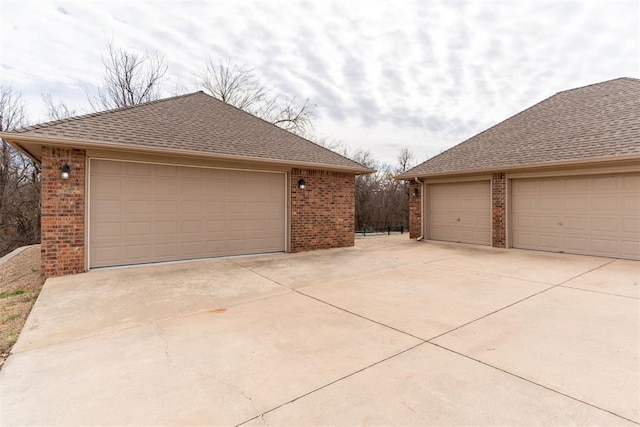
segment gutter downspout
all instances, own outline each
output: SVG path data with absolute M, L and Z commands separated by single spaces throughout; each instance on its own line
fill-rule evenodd
M 424 190 L 424 182 L 422 181 L 417 177 L 413 178 L 417 183 L 421 184 L 420 195 L 420 217 L 421 231 L 421 235 L 415 240 L 418 241 L 422 241 L 424 238 L 424 224 L 423 220 L 424 214 L 423 209 L 424 211 L 424 199 L 423 201 L 424 194 L 423 196 Z

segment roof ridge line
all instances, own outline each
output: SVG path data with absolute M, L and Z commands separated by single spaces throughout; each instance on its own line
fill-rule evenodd
M 593 83 L 582 86 L 564 90 L 562 91 L 556 92 L 556 94 L 559 94 L 583 89 L 588 87 L 601 85 L 604 84 L 620 80 L 640 81 L 640 79 L 631 77 L 617 77 L 619 78 L 615 78 L 600 82 Z

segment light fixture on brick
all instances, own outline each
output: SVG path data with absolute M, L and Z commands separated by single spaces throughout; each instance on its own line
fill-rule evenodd
M 70 177 L 70 167 L 67 162 L 61 167 L 60 168 L 60 175 L 61 179 L 66 180 L 68 180 Z
M 298 180 L 298 186 L 300 190 L 304 190 L 306 188 L 306 184 L 305 180 L 301 178 L 301 179 Z

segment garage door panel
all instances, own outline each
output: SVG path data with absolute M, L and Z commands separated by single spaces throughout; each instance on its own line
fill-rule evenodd
M 617 234 L 619 230 L 619 225 L 618 227 L 619 220 L 618 218 L 596 217 L 591 219 L 591 229 L 595 231 L 604 233 Z M 588 231 L 588 226 L 583 229 Z
M 635 259 L 640 259 L 640 242 L 632 241 L 622 241 L 621 246 L 622 258 Z
M 564 200 L 564 208 L 569 211 L 573 210 L 581 212 L 589 208 L 589 197 L 583 196 L 585 197 L 566 197 Z
M 590 244 L 590 248 L 589 245 L 578 246 L 577 249 L 582 247 L 582 250 L 589 249 L 595 254 L 601 255 L 606 255 L 612 253 L 619 252 L 619 248 L 620 242 L 616 239 L 604 239 L 592 238 Z
M 178 254 L 177 243 L 158 243 L 153 246 L 154 257 L 159 258 L 165 259 L 165 260 L 174 258 Z
M 203 205 L 202 201 L 198 200 L 184 200 L 179 204 L 179 209 L 181 216 L 195 215 L 200 216 L 203 211 Z
M 140 176 L 151 177 L 153 176 L 152 172 L 152 167 L 150 164 L 138 163 L 129 163 L 125 162 L 121 164 L 124 166 L 124 175 L 128 177 L 136 177 Z
M 601 191 L 605 192 L 612 191 L 616 191 L 617 189 L 618 181 L 617 177 L 613 176 L 599 176 L 601 177 L 596 176 L 596 177 L 591 178 L 591 191 Z
M 640 211 L 640 196 L 636 195 L 631 195 L 622 197 L 621 202 L 621 207 L 624 212 L 628 214 L 632 214 L 636 213 Z M 635 191 L 634 189 L 630 191 Z
M 581 254 L 586 254 L 637 259 L 636 249 L 640 246 L 640 174 L 624 174 L 562 178 L 513 180 L 511 186 L 512 190 L 511 205 L 512 243 L 514 247 Z M 549 203 L 550 198 L 563 200 L 562 206 Z M 550 189 L 554 191 L 551 197 L 546 192 Z
M 152 210 L 151 205 L 152 207 L 152 202 L 148 200 L 124 200 L 123 205 L 123 212 L 126 214 L 142 214 L 146 215 L 150 214 Z
M 568 178 L 564 180 L 564 190 L 570 192 L 583 192 L 588 189 L 588 179 L 584 178 Z
M 152 236 L 151 232 L 153 227 L 151 223 L 144 221 L 137 222 L 128 222 L 124 224 L 124 231 L 125 235 L 134 237 L 147 236 Z
M 632 236 L 637 236 L 640 232 L 640 218 L 636 217 L 634 218 L 622 218 L 621 222 L 621 226 L 623 235 Z
M 584 231 L 589 229 L 590 222 L 589 218 L 583 217 L 574 217 L 566 216 L 559 220 L 563 223 L 560 225 L 558 223 L 557 228 L 563 227 L 567 232 L 576 232 L 580 234 L 584 233 Z
M 617 213 L 619 209 L 619 196 L 595 196 L 591 197 L 590 202 L 590 207 L 592 210 L 603 211 L 610 211 L 613 213 Z
M 552 250 L 553 248 L 558 247 L 561 243 L 561 238 L 560 236 L 545 234 L 538 234 L 535 245 L 539 245 L 539 246 L 548 250 Z
M 214 256 L 281 251 L 285 250 L 285 174 L 228 170 L 112 161 L 92 160 L 90 166 L 90 208 L 89 229 L 90 267 L 210 257 Z

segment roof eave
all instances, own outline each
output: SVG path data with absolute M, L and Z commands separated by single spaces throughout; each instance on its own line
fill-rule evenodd
M 523 171 L 529 169 L 538 169 L 543 168 L 548 169 L 566 166 L 593 165 L 600 163 L 606 163 L 632 161 L 636 160 L 640 161 L 640 154 L 631 154 L 633 155 L 603 157 L 584 159 L 577 159 L 562 161 L 538 163 L 524 165 L 498 166 L 491 168 L 460 170 L 442 172 L 424 173 L 413 172 L 409 171 L 394 177 L 397 180 L 406 180 L 410 181 L 416 178 L 422 179 L 425 178 L 472 175 L 483 173 L 502 172 L 510 172 Z
M 293 161 L 282 159 L 275 159 L 194 151 L 133 145 L 129 144 L 65 138 L 9 132 L 0 132 L 0 138 L 8 142 L 21 152 L 33 160 L 39 163 L 41 159 L 39 159 L 25 147 L 23 143 L 82 149 L 99 149 L 145 153 L 186 156 L 206 158 L 214 160 L 239 161 L 261 163 L 267 165 L 288 165 L 292 166 L 353 173 L 358 175 L 373 173 L 374 169 L 363 167 L 354 167 L 342 165 L 310 162 Z

